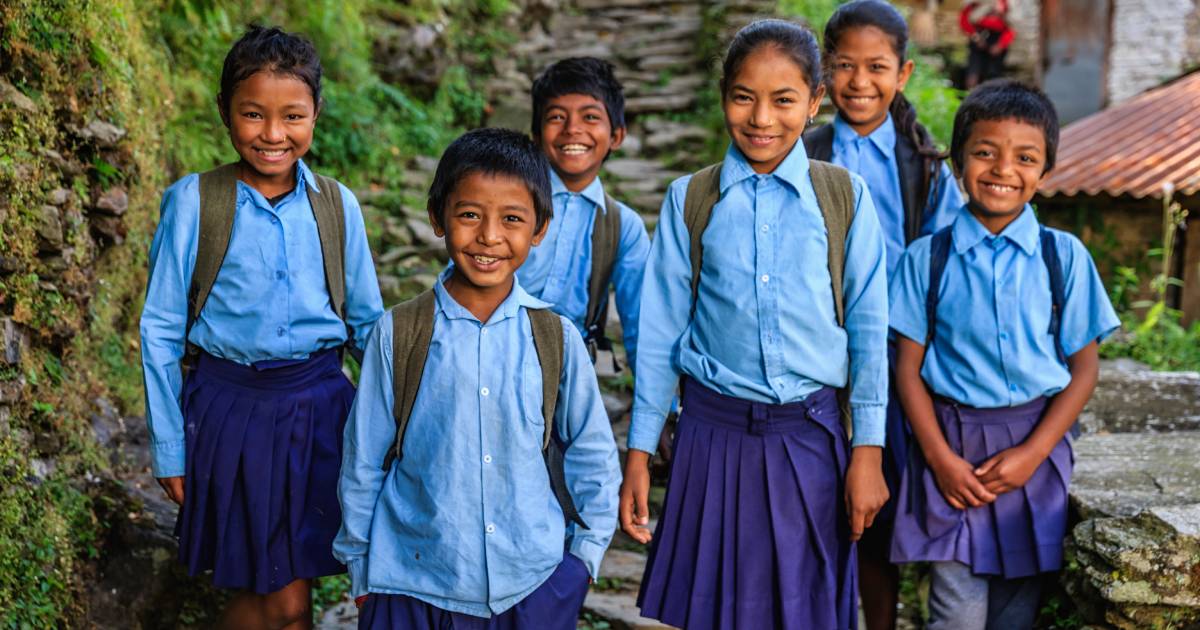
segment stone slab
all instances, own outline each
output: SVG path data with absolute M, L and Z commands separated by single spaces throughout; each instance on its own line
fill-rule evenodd
M 1116 516 L 1131 516 L 1146 508 L 1200 503 L 1200 430 L 1170 433 L 1124 433 L 1083 435 L 1075 443 L 1076 464 L 1071 487 L 1071 502 L 1083 519 Z
M 615 630 L 670 630 L 674 627 L 641 616 L 636 605 L 636 593 L 628 592 L 600 592 L 591 590 L 584 603 L 584 611 L 589 612 L 610 622 Z
M 1085 433 L 1200 430 L 1200 372 L 1153 372 L 1143 365 L 1130 360 L 1101 361 L 1100 376 L 1096 389 L 1080 417 L 1081 427 Z

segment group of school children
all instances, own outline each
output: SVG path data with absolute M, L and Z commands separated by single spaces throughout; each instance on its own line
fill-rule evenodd
M 358 202 L 348 189 L 303 164 L 322 105 L 320 61 L 309 41 L 273 28 L 251 27 L 226 56 L 217 103 L 240 161 L 178 181 L 166 191 L 153 246 L 141 334 L 154 476 L 179 507 L 179 558 L 192 575 L 210 571 L 214 585 L 237 590 L 221 617 L 226 628 L 308 628 L 312 579 L 348 570 L 362 628 L 572 629 L 616 527 L 650 548 L 638 602 L 643 615 L 686 629 L 841 629 L 857 627 L 859 597 L 870 629 L 895 627 L 899 562 L 931 562 L 928 628 L 1031 628 L 1043 575 L 1061 568 L 1072 461 L 1070 430 L 1097 381 L 1097 343 L 1119 325 L 1092 261 L 1079 239 L 1040 225 L 1029 202 L 1055 161 L 1059 123 L 1043 93 L 1014 81 L 987 82 L 968 95 L 955 118 L 949 168 L 902 91 L 913 70 L 904 18 L 885 1 L 857 0 L 841 6 L 825 27 L 823 52 L 809 29 L 781 20 L 757 20 L 736 33 L 724 59 L 719 89 L 730 143 L 723 161 L 670 184 L 652 241 L 637 213 L 607 194 L 597 173 L 625 136 L 622 91 L 609 63 L 585 57 L 559 61 L 533 82 L 532 135 L 492 128 L 468 132 L 445 149 L 428 194 L 428 216 L 451 261 L 430 291 L 384 311 Z M 624 475 L 592 365 L 604 338 L 611 286 L 635 387 Z M 649 461 L 675 408 L 667 491 L 653 534 L 649 528 Z M 809 129 L 826 94 L 838 110 L 831 124 Z M 341 369 L 345 351 L 360 359 L 357 393 Z

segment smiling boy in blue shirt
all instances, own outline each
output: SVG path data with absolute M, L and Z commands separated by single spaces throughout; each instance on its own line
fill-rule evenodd
M 1054 107 L 1042 92 L 1014 81 L 1002 80 L 983 84 L 964 100 L 955 119 L 951 154 L 969 199 L 966 209 L 949 227 L 914 242 L 904 255 L 890 284 L 893 297 L 889 324 L 897 336 L 896 386 L 920 448 L 912 450 L 902 481 L 892 552 L 893 562 L 932 561 L 929 629 L 1032 628 L 1043 574 L 1061 569 L 1073 455 L 1067 434 L 1094 389 L 1098 373 L 1098 343 L 1119 324 L 1086 247 L 1073 235 L 1040 226 L 1029 203 L 1042 180 L 1053 169 L 1059 130 Z
M 544 234 L 551 216 L 546 160 L 526 136 L 511 131 L 486 129 L 469 132 L 450 145 L 440 161 L 429 196 L 429 214 L 436 233 L 444 237 L 451 262 L 431 291 L 392 310 L 380 319 L 368 340 L 358 394 L 345 431 L 345 450 L 339 491 L 344 517 L 333 551 L 348 566 L 354 594 L 361 606 L 360 628 L 574 628 L 590 579 L 595 577 L 616 523 L 617 451 L 586 348 L 574 327 L 523 290 L 514 273 Z M 413 305 L 428 304 L 429 334 L 424 359 L 402 348 Z M 560 340 L 561 380 L 544 389 L 546 339 L 538 325 L 548 319 Z M 394 378 L 409 379 L 420 379 L 414 399 L 401 401 Z M 556 393 L 551 429 L 547 431 L 545 402 Z M 396 409 L 410 408 L 405 425 Z

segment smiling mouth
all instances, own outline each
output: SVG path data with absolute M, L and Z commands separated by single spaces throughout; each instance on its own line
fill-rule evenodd
M 855 105 L 867 105 L 872 103 L 878 99 L 878 97 L 872 96 L 845 96 L 844 99 L 847 103 Z
M 766 146 L 770 144 L 775 140 L 776 136 L 766 136 L 745 134 L 745 136 L 752 146 Z
M 567 144 L 560 147 L 561 152 L 566 155 L 582 155 L 590 151 L 590 147 L 582 144 L 574 143 L 572 144 Z
M 288 151 L 288 149 L 266 149 L 255 147 L 254 149 L 257 154 L 267 159 L 278 159 L 283 157 Z
M 986 190 L 999 194 L 1008 194 L 1018 191 L 1017 187 L 999 184 L 987 183 L 981 183 L 981 186 Z

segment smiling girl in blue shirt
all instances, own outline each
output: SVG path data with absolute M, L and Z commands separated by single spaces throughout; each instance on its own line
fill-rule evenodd
M 399 456 L 387 455 L 396 441 L 394 373 L 405 366 L 405 358 L 392 356 L 394 308 L 378 321 L 367 344 L 359 390 L 347 426 L 339 491 L 344 521 L 333 552 L 349 566 L 352 593 L 361 606 L 359 628 L 425 630 L 476 628 L 483 630 L 573 630 L 591 577 L 595 577 L 616 524 L 617 450 L 588 353 L 576 328 L 560 315 L 565 352 L 552 426 L 565 448 L 563 478 L 582 522 L 566 522 L 543 459 L 543 383 L 529 311 L 550 306 L 526 293 L 514 274 L 546 232 L 551 213 L 547 162 L 530 139 L 514 131 L 485 129 L 470 132 L 450 145 L 439 163 L 429 195 L 429 220 L 445 241 L 451 264 L 433 286 L 434 309 L 430 343 Z
M 310 579 L 345 571 L 329 550 L 339 522 L 336 488 L 342 427 L 355 392 L 342 373 L 339 349 L 348 343 L 363 345 L 369 328 L 382 313 L 382 303 L 359 207 L 351 191 L 327 179 L 319 181 L 300 159 L 307 152 L 321 107 L 320 62 L 311 42 L 276 29 L 253 26 L 231 49 L 224 62 L 218 106 L 240 160 L 229 168 L 236 176 L 232 233 L 217 277 L 195 323 L 188 329 L 190 288 L 200 235 L 200 176 L 190 174 L 166 190 L 150 255 L 150 278 L 141 323 L 142 355 L 154 475 L 172 500 L 181 505 L 177 531 L 180 541 L 179 557 L 192 575 L 211 569 L 215 586 L 242 590 L 228 605 L 222 623 L 225 628 L 311 627 Z M 309 198 L 336 184 L 344 215 L 345 320 L 335 312 L 327 286 L 317 223 Z M 199 351 L 195 365 L 185 380 L 180 363 L 191 345 Z
M 886 245 L 888 278 L 894 272 L 907 245 L 920 236 L 949 225 L 962 206 L 962 196 L 950 170 L 928 131 L 917 120 L 917 112 L 902 93 L 915 68 L 913 59 L 907 59 L 908 29 L 903 17 L 891 4 L 878 0 L 857 0 L 839 6 L 826 24 L 824 35 L 824 53 L 829 74 L 827 83 L 831 100 L 838 111 L 832 123 L 807 132 L 803 138 L 810 156 L 838 164 L 864 177 L 875 205 Z M 858 545 L 864 613 L 869 629 L 884 630 L 895 626 L 899 579 L 898 568 L 887 561 L 896 493 L 907 450 L 907 432 L 897 395 L 890 388 L 884 470 L 892 498 Z M 894 349 L 889 343 L 889 358 L 894 359 Z
M 820 57 L 813 34 L 797 24 L 766 19 L 742 28 L 728 47 L 721 84 L 723 111 L 732 141 L 718 175 L 720 195 L 702 239 L 703 256 L 695 301 L 684 208 L 690 175 L 670 185 L 644 277 L 635 397 L 621 505 L 621 527 L 638 541 L 648 542 L 648 464 L 681 376 L 683 399 L 668 487 L 638 601 L 644 615 L 686 628 L 850 628 L 857 618 L 853 544 L 888 497 L 880 465 L 887 391 L 886 352 L 886 251 L 870 195 L 861 177 L 849 175 L 855 212 L 845 240 L 844 279 L 845 327 L 838 325 L 829 267 L 826 229 L 800 136 L 821 101 Z M 852 444 L 842 427 L 834 388 L 849 386 L 854 428 Z
M 1037 89 L 1006 80 L 984 83 L 966 98 L 955 118 L 951 153 L 968 195 L 967 207 L 944 232 L 919 239 L 907 250 L 892 281 L 893 301 L 890 324 L 898 337 L 896 385 L 920 449 L 913 448 L 902 480 L 892 546 L 893 562 L 932 561 L 929 628 L 963 630 L 1031 628 L 1037 613 L 1040 575 L 1061 568 L 1073 457 L 1067 433 L 1094 389 L 1098 373 L 1098 342 L 1118 327 L 1118 321 L 1085 246 L 1072 235 L 1040 226 L 1029 203 L 1042 180 L 1053 169 L 1058 139 L 1057 115 L 1050 101 Z M 929 274 L 936 242 L 944 265 L 940 280 Z M 1061 306 L 1055 306 L 1054 278 L 1061 278 Z

